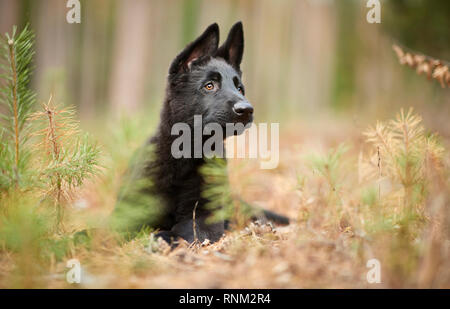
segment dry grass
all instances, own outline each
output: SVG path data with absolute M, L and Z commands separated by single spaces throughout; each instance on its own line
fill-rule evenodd
M 450 288 L 449 241 L 448 225 L 449 217 L 448 165 L 442 172 L 429 168 L 427 192 L 420 200 L 422 219 L 405 219 L 397 211 L 402 200 L 397 182 L 383 169 L 372 181 L 362 180 L 358 168 L 362 166 L 360 154 L 372 154 L 374 145 L 366 143 L 360 128 L 356 128 L 347 122 L 340 123 L 335 120 L 305 124 L 284 125 L 280 142 L 280 164 L 276 170 L 260 170 L 258 162 L 245 160 L 232 160 L 229 165 L 230 181 L 233 190 L 245 200 L 290 216 L 294 222 L 285 228 L 257 222 L 229 232 L 218 243 L 189 246 L 184 242 L 172 252 L 164 242 L 158 242 L 146 235 L 120 245 L 108 232 L 95 234 L 89 247 L 83 246 L 72 247 L 69 253 L 61 260 L 54 259 L 46 266 L 46 271 L 27 285 L 51 288 L 315 288 L 342 288 L 429 287 Z M 72 210 L 69 216 L 73 230 L 78 229 L 91 219 L 101 220 L 112 210 L 114 198 L 110 189 L 118 187 L 120 172 L 114 172 L 113 177 L 87 185 L 80 198 L 87 208 Z M 10 287 L 13 277 L 17 282 L 17 254 L 5 250 L 0 255 L 0 287 Z M 65 280 L 65 261 L 76 257 L 82 265 L 82 284 L 70 286 Z M 381 263 L 381 284 L 369 284 L 366 279 L 366 261 L 376 257 Z M 344 142 L 347 149 L 338 147 Z

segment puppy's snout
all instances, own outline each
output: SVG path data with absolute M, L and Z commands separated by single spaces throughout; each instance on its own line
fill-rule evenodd
M 238 116 L 243 116 L 243 115 L 247 116 L 252 115 L 254 110 L 252 105 L 247 102 L 239 102 L 235 104 L 234 103 L 233 110 Z

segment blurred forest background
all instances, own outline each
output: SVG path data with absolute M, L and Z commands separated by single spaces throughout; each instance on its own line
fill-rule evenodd
M 0 0 L 0 33 L 9 32 L 15 23 L 21 28 L 29 21 L 36 32 L 36 71 L 32 81 L 40 100 L 46 100 L 52 92 L 57 101 L 75 105 L 85 123 L 118 112 L 132 113 L 145 109 L 149 119 L 157 119 L 164 94 L 168 66 L 176 54 L 211 23 L 216 22 L 220 25 L 222 41 L 231 25 L 238 20 L 243 20 L 246 42 L 243 64 L 244 80 L 249 98 L 256 107 L 256 121 L 295 121 L 311 119 L 311 115 L 349 116 L 354 119 L 384 117 L 404 107 L 414 106 L 424 117 L 427 124 L 447 137 L 450 133 L 450 109 L 448 89 L 441 89 L 439 83 L 430 82 L 410 69 L 399 65 L 391 46 L 395 42 L 439 59 L 450 60 L 450 2 L 434 0 L 381 1 L 381 24 L 368 24 L 366 1 L 356 0 L 335 1 L 331 0 L 276 1 L 266 0 L 233 0 L 229 1 L 177 0 L 99 0 L 81 1 L 81 24 L 68 24 L 66 20 L 67 9 L 65 0 Z
M 74 107 L 83 129 L 91 133 L 101 148 L 85 147 L 91 156 L 60 156 L 56 145 L 53 152 L 36 152 L 36 134 L 21 133 L 21 138 L 30 137 L 30 145 L 20 150 L 30 153 L 31 162 L 22 170 L 34 176 L 30 191 L 17 185 L 18 152 L 0 151 L 2 176 L 8 180 L 9 189 L 0 192 L 0 287 L 77 287 L 66 283 L 66 260 L 77 258 L 83 266 L 83 287 L 225 287 L 229 288 L 256 287 L 378 287 L 367 283 L 367 259 L 380 258 L 383 271 L 382 287 L 450 287 L 450 223 L 449 192 L 450 90 L 434 79 L 418 75 L 415 69 L 401 64 L 391 45 L 450 62 L 450 0 L 381 0 L 381 24 L 368 24 L 366 0 L 151 0 L 81 0 L 81 24 L 68 24 L 66 0 L 0 0 L 0 33 L 11 32 L 14 24 L 21 31 L 28 22 L 36 35 L 32 86 L 40 103 L 48 101 L 51 93 L 55 102 Z M 84 244 L 75 244 L 73 234 L 86 228 L 106 226 L 130 158 L 158 123 L 169 64 L 186 44 L 196 38 L 210 23 L 219 23 L 222 42 L 232 24 L 239 20 L 244 24 L 245 48 L 242 69 L 248 99 L 255 106 L 255 122 L 280 122 L 280 164 L 275 170 L 261 170 L 256 161 L 228 160 L 231 192 L 221 192 L 289 216 L 293 221 L 288 227 L 253 224 L 228 232 L 219 243 L 191 246 L 183 243 L 174 251 L 145 233 L 127 243 L 118 242 L 109 231 L 101 232 Z M 61 199 L 61 171 L 80 177 L 77 189 L 69 186 L 67 203 Z M 67 142 L 66 137 L 74 134 L 73 125 L 60 125 L 63 149 L 77 154 L 78 144 Z M 39 115 L 52 115 L 45 105 L 34 104 Z M 5 135 L 6 151 L 19 143 Z M 423 119 L 407 111 L 411 106 Z M 376 120 L 394 119 L 374 126 Z M 87 162 L 84 170 L 74 163 Z M 48 193 L 58 192 L 55 202 Z M 2 158 L 16 158 L 15 165 L 8 161 Z M 73 161 L 79 157 L 95 159 Z M 38 128 L 33 116 L 33 131 Z M 41 204 L 43 193 L 48 203 Z

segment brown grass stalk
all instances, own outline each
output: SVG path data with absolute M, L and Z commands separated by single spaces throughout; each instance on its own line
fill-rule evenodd
M 193 214 L 193 228 L 194 242 L 197 242 L 198 240 L 197 234 L 196 221 L 196 210 L 198 205 L 198 201 L 197 201 L 194 207 Z

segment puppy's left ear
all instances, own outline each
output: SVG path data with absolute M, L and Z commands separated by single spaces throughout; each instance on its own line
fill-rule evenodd
M 221 57 L 236 69 L 240 72 L 240 64 L 242 60 L 243 53 L 244 47 L 244 43 L 243 26 L 240 21 L 233 25 L 230 31 L 226 41 L 222 44 L 218 50 L 217 49 L 216 57 Z

